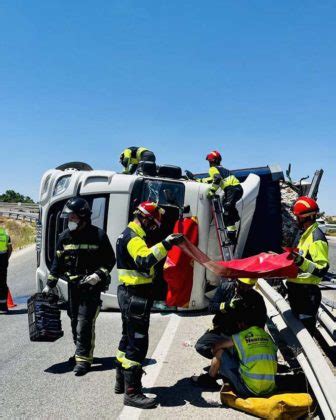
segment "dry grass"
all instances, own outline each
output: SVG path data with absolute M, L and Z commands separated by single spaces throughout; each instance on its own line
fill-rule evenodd
M 8 234 L 10 235 L 14 251 L 15 250 L 22 248 L 35 242 L 35 238 L 36 232 L 35 223 L 26 221 L 9 219 L 7 218 L 0 217 L 0 226 L 5 228 Z

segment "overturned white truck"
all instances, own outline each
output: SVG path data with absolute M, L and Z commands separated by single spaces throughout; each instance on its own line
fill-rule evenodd
M 168 165 L 158 167 L 157 171 L 140 175 L 126 175 L 104 170 L 93 170 L 89 165 L 77 162 L 63 165 L 55 169 L 48 170 L 42 177 L 39 196 L 40 210 L 37 240 L 37 267 L 36 278 L 37 290 L 41 291 L 46 283 L 53 257 L 58 236 L 66 227 L 67 220 L 59 218 L 65 203 L 70 197 L 81 196 L 89 202 L 92 210 L 92 223 L 106 231 L 114 248 L 117 238 L 127 225 L 137 204 L 145 200 L 157 201 L 165 210 L 163 228 L 156 240 L 161 240 L 170 233 L 179 217 L 180 209 L 184 207 L 189 216 L 197 217 L 198 227 L 198 247 L 213 260 L 222 260 L 212 215 L 210 202 L 206 197 L 208 185 L 188 180 L 183 177 L 180 168 Z M 244 193 L 237 206 L 241 219 L 237 246 L 235 252 L 236 257 L 253 255 L 266 250 L 280 251 L 281 247 L 281 211 L 280 182 L 284 176 L 278 165 L 232 171 L 241 181 Z M 194 264 L 192 288 L 188 305 L 182 309 L 187 310 L 202 309 L 207 306 L 207 299 L 220 280 L 199 264 Z M 118 276 L 116 266 L 111 273 L 111 282 L 109 288 L 102 296 L 103 308 L 118 308 L 117 297 Z M 155 282 L 155 295 L 157 300 L 164 301 L 167 287 L 162 275 L 163 263 L 157 271 L 157 278 Z M 67 283 L 60 278 L 58 286 L 61 295 L 67 301 Z M 166 197 L 174 197 L 174 204 Z

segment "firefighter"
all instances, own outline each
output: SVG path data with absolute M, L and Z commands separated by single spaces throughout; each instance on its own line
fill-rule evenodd
M 209 153 L 206 157 L 206 159 L 209 163 L 209 177 L 196 179 L 194 175 L 189 171 L 185 171 L 188 178 L 204 183 L 211 184 L 210 188 L 207 195 L 209 199 L 213 198 L 219 188 L 224 192 L 222 202 L 224 213 L 224 222 L 226 227 L 229 244 L 233 245 L 236 243 L 237 231 L 236 223 L 239 222 L 240 218 L 236 208 L 236 204 L 241 198 L 243 194 L 243 190 L 238 179 L 227 169 L 222 166 L 221 165 L 222 158 L 220 153 L 216 150 Z
M 70 318 L 74 342 L 76 347 L 75 355 L 69 359 L 70 365 L 75 365 L 73 369 L 77 377 L 84 375 L 89 371 L 93 358 L 93 353 L 95 342 L 95 323 L 101 306 L 100 294 L 107 289 L 110 279 L 110 272 L 115 264 L 115 255 L 107 235 L 103 230 L 91 224 L 91 212 L 88 202 L 82 198 L 76 197 L 69 199 L 63 210 L 61 217 L 68 219 L 68 228 L 60 235 L 57 243 L 56 254 L 54 258 L 46 286 L 42 292 L 49 294 L 57 293 L 56 285 L 59 277 L 68 282 L 68 314 Z
M 236 315 L 239 328 L 239 332 L 216 343 L 212 349 L 215 359 L 211 367 L 210 373 L 215 376 L 219 373 L 227 379 L 233 387 L 239 397 L 243 398 L 268 396 L 275 392 L 276 387 L 275 380 L 277 369 L 277 349 L 270 335 L 262 328 L 256 325 L 254 314 L 245 306 L 244 302 L 240 302 L 236 308 Z
M 12 251 L 11 239 L 4 228 L 0 227 L 0 314 L 5 314 L 8 312 L 7 299 L 8 294 L 7 279 L 7 271 L 9 259 L 11 255 Z
M 267 316 L 267 310 L 262 296 L 256 291 L 253 288 L 258 279 L 246 278 L 239 278 L 236 280 L 231 281 L 223 279 L 209 305 L 209 312 L 215 314 L 212 323 L 212 328 L 208 329 L 198 340 L 195 346 L 196 351 L 202 356 L 208 359 L 213 359 L 212 346 L 226 337 L 239 332 L 236 316 L 237 312 L 236 307 L 243 303 L 249 312 L 254 314 L 254 324 L 261 328 L 265 327 Z M 193 378 L 194 384 L 205 387 L 217 389 L 218 385 L 215 378 L 206 373 Z
M 316 219 L 319 211 L 319 207 L 314 199 L 305 196 L 298 198 L 293 207 L 293 212 L 297 219 L 297 223 L 302 233 L 297 247 L 299 252 L 293 251 L 292 253 L 295 262 L 299 269 L 299 273 L 297 278 L 291 278 L 287 279 L 288 299 L 293 312 L 303 323 L 312 334 L 315 330 L 316 318 L 321 299 L 321 292 L 318 286 L 323 277 L 328 271 L 329 267 L 328 250 L 328 243 L 324 234 L 319 228 Z
M 120 161 L 121 165 L 125 168 L 122 174 L 134 174 L 139 165 L 140 161 L 147 161 L 155 163 L 156 162 L 156 158 L 153 152 L 143 147 L 130 147 L 125 149 L 120 156 Z
M 117 362 L 115 392 L 120 393 L 125 392 L 123 404 L 141 408 L 152 408 L 157 405 L 156 400 L 145 396 L 142 392 L 141 380 L 143 372 L 142 367 L 148 348 L 148 333 L 151 309 L 153 302 L 153 292 L 154 266 L 160 261 L 165 258 L 169 249 L 183 241 L 183 236 L 179 234 L 171 234 L 161 242 L 149 248 L 146 242 L 149 233 L 160 228 L 164 211 L 155 203 L 146 200 L 138 206 L 134 213 L 134 218 L 118 238 L 116 248 L 118 274 L 120 283 L 117 294 L 122 318 L 122 335 L 116 357 Z

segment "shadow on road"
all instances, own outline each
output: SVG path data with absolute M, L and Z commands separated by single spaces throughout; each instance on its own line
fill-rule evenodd
M 90 371 L 93 372 L 97 372 L 102 371 L 111 370 L 115 369 L 115 363 L 116 357 L 95 357 Z M 73 370 L 73 366 L 68 361 L 64 361 L 53 365 L 46 369 L 45 370 L 46 373 L 59 374 L 69 373 Z M 147 365 L 155 364 L 157 360 L 153 359 L 146 359 L 144 363 L 145 367 Z
M 196 407 L 209 408 L 215 408 L 223 406 L 220 403 L 215 401 L 211 402 L 205 400 L 202 396 L 202 392 L 206 390 L 193 385 L 190 378 L 183 378 L 176 382 L 174 385 L 165 387 L 156 387 L 148 388 L 144 389 L 145 392 L 158 395 L 157 396 L 158 401 L 162 407 L 169 407 L 184 406 L 187 402 Z

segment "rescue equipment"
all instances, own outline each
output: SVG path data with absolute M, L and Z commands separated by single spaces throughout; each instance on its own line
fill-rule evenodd
M 277 394 L 267 398 L 254 397 L 246 398 L 247 399 L 240 398 L 232 391 L 226 391 L 223 387 L 220 393 L 220 396 L 222 404 L 247 413 L 251 414 L 260 418 L 264 418 L 278 420 L 290 420 L 297 419 L 308 413 L 313 401 L 309 393 L 293 393 Z
M 168 252 L 164 267 L 163 276 L 168 285 L 166 300 L 167 306 L 188 307 L 193 284 L 193 260 L 190 256 L 183 252 L 180 246 L 175 246 Z M 196 218 L 183 218 L 175 223 L 173 233 L 182 233 L 192 244 L 197 245 L 198 243 L 198 224 Z
M 33 341 L 44 341 L 53 342 L 63 336 L 60 316 L 61 316 L 60 310 L 56 304 L 55 297 L 46 295 L 41 293 L 37 293 L 30 297 L 27 302 L 28 310 L 28 317 L 30 340 Z
M 201 251 L 186 238 L 179 246 L 184 252 L 199 263 L 213 272 L 218 276 L 230 278 L 258 278 L 262 277 L 266 278 L 279 277 L 296 277 L 298 273 L 298 269 L 295 264 L 289 252 L 285 252 L 281 254 L 269 253 L 264 252 L 254 256 L 230 261 L 211 261 L 208 256 Z

